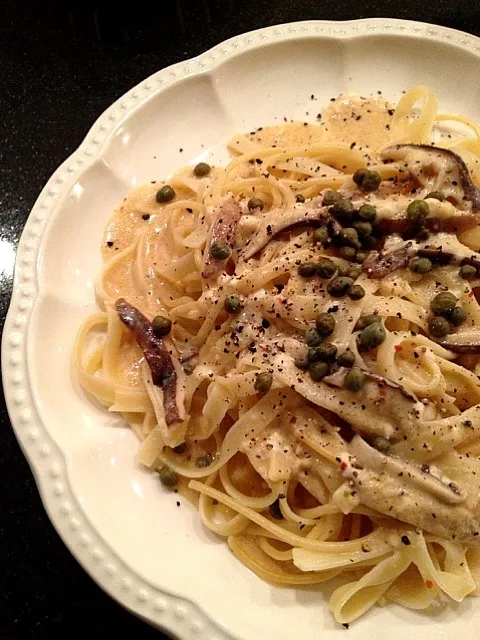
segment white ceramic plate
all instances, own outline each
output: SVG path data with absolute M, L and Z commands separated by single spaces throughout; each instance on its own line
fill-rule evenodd
M 348 89 L 365 94 L 380 90 L 395 101 L 411 85 L 426 84 L 437 93 L 443 110 L 464 113 L 480 122 L 480 40 L 466 34 L 431 25 L 393 20 L 375 19 L 341 23 L 307 22 L 268 28 L 231 39 L 197 58 L 160 71 L 138 85 L 108 109 L 93 126 L 82 145 L 52 176 L 31 212 L 18 248 L 13 297 L 3 336 L 2 371 L 8 408 L 15 432 L 35 474 L 47 512 L 67 546 L 93 578 L 114 598 L 148 621 L 177 634 L 183 640 L 223 640 L 231 636 L 244 640 L 331 640 L 346 631 L 334 623 L 327 609 L 328 590 L 282 589 L 267 585 L 236 561 L 224 543 L 202 528 L 198 514 L 182 499 L 178 508 L 175 496 L 163 492 L 155 476 L 135 466 L 136 437 L 114 416 L 108 414 L 85 396 L 72 374 L 71 360 L 74 337 L 82 319 L 96 308 L 92 283 L 100 267 L 99 241 L 109 214 L 132 186 L 163 177 L 179 166 L 203 158 L 226 161 L 223 145 L 231 133 L 290 118 L 313 120 L 330 97 Z M 425 640 L 444 638 L 478 639 L 480 600 L 468 599 L 460 605 L 441 606 L 427 613 L 416 613 L 394 606 L 374 609 L 351 629 L 357 640 L 376 638 L 381 627 L 391 640 L 419 637 Z

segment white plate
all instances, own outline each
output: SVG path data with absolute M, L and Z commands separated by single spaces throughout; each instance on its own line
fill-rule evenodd
M 379 90 L 395 101 L 411 85 L 426 84 L 438 94 L 442 110 L 460 112 L 480 121 L 480 39 L 438 26 L 394 20 L 376 19 L 349 22 L 306 22 L 268 28 L 231 39 L 199 57 L 158 72 L 127 93 L 99 118 L 78 150 L 54 173 L 32 210 L 18 248 L 13 297 L 2 341 L 2 372 L 8 408 L 15 432 L 34 472 L 48 514 L 68 547 L 94 579 L 115 599 L 150 622 L 176 633 L 183 640 L 222 640 L 231 636 L 246 640 L 330 640 L 345 632 L 327 613 L 327 590 L 289 589 L 269 587 L 235 560 L 224 543 L 202 528 L 198 514 L 182 499 L 178 508 L 175 495 L 164 493 L 155 477 L 133 464 L 137 443 L 133 434 L 83 394 L 71 372 L 72 343 L 82 319 L 96 308 L 92 283 L 100 267 L 99 244 L 102 230 L 113 209 L 132 186 L 163 177 L 179 166 L 203 158 L 226 159 L 223 144 L 232 132 L 291 118 L 313 120 L 330 97 L 348 89 L 365 94 Z M 422 614 L 395 607 L 376 608 L 352 626 L 356 640 L 376 638 L 381 626 L 392 640 L 413 636 L 428 640 L 443 638 L 478 639 L 480 600 L 468 599 L 460 605 L 450 604 Z

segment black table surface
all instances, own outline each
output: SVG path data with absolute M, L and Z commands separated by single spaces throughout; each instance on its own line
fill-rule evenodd
M 465 1 L 385 0 L 218 0 L 135 2 L 102 3 L 94 0 L 0 0 L 0 243 L 0 320 L 2 329 L 11 293 L 13 262 L 8 245 L 15 250 L 26 219 L 41 189 L 55 168 L 77 147 L 93 122 L 113 101 L 150 74 L 170 64 L 192 57 L 231 36 L 265 26 L 306 19 L 329 19 L 340 20 L 371 17 L 394 17 L 434 23 L 480 35 L 480 3 L 476 0 Z M 166 637 L 123 609 L 100 590 L 68 552 L 44 512 L 31 471 L 13 435 L 2 394 L 0 444 L 0 640 L 46 639 L 66 638 L 73 631 L 89 639 L 113 637 L 122 630 L 135 639 Z

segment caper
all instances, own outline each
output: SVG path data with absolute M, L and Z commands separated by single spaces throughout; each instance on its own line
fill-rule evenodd
M 331 206 L 330 211 L 332 214 L 348 219 L 353 216 L 354 207 L 352 201 L 348 199 L 340 199 Z
M 172 489 L 178 484 L 178 476 L 176 472 L 167 465 L 163 465 L 158 471 L 159 479 L 163 486 L 167 488 Z
M 344 380 L 344 384 L 347 389 L 354 392 L 358 391 L 362 389 L 365 383 L 365 375 L 361 370 L 356 367 L 352 367 L 346 374 Z
M 340 263 L 337 267 L 337 274 L 335 275 L 342 277 L 350 277 L 350 264 L 344 264 Z
M 357 265 L 358 266 L 352 266 L 349 270 L 347 275 L 351 278 L 355 280 L 361 275 L 363 271 L 362 267 Z
M 428 215 L 430 211 L 429 205 L 426 201 L 417 199 L 409 203 L 406 210 L 407 216 L 412 222 L 417 223 L 421 223 Z
M 331 190 L 327 190 L 324 194 L 323 198 L 322 203 L 325 206 L 331 206 L 343 199 L 342 198 L 341 194 L 337 191 Z
M 175 454 L 179 455 L 185 453 L 185 452 L 187 449 L 187 443 L 185 442 L 177 446 L 172 449 Z
M 342 367 L 348 367 L 348 368 L 352 367 L 355 362 L 356 358 L 354 353 L 350 351 L 347 350 L 337 356 L 337 364 Z
M 450 322 L 455 326 L 460 326 L 466 320 L 467 316 L 467 312 L 460 306 L 456 306 L 452 311 L 449 317 Z
M 305 197 L 301 194 L 297 194 L 295 198 L 296 202 L 299 203 L 304 203 L 305 201 Z
M 343 228 L 340 232 L 337 237 L 340 244 L 354 247 L 358 249 L 361 245 L 359 239 L 357 231 L 352 227 Z
M 231 254 L 231 248 L 229 244 L 224 240 L 218 239 L 211 244 L 209 248 L 209 254 L 212 258 L 220 260 L 225 260 L 229 258 Z
M 372 225 L 370 222 L 366 221 L 360 221 L 362 222 L 357 222 L 353 224 L 353 228 L 357 231 L 358 237 L 362 240 L 371 235 L 372 231 Z
M 460 267 L 459 274 L 460 277 L 467 280 L 475 278 L 477 274 L 477 270 L 476 269 L 473 265 L 465 264 Z
M 318 315 L 316 319 L 316 328 L 318 333 L 323 336 L 327 336 L 332 334 L 335 328 L 336 321 L 333 315 L 327 312 Z
M 443 337 L 448 334 L 450 329 L 448 321 L 444 318 L 439 316 L 434 316 L 429 322 L 429 331 L 432 336 L 437 337 Z
M 362 240 L 362 249 L 366 252 L 368 252 L 377 248 L 378 244 L 378 239 L 374 236 L 368 236 Z
M 156 201 L 159 203 L 163 203 L 171 201 L 175 196 L 176 194 L 173 188 L 169 185 L 165 185 L 156 192 Z
M 317 270 L 317 266 L 315 263 L 311 262 L 306 262 L 301 264 L 298 268 L 298 272 L 301 277 L 305 278 L 309 278 L 314 276 Z
M 386 453 L 389 451 L 390 447 L 390 441 L 386 438 L 382 436 L 376 436 L 372 441 L 372 447 L 382 453 Z
M 337 348 L 334 344 L 330 343 L 325 343 L 320 345 L 316 348 L 318 355 L 318 359 L 324 361 L 328 362 L 332 362 L 335 360 L 337 352 Z
M 319 381 L 323 379 L 328 374 L 330 369 L 328 363 L 323 361 L 318 361 L 311 364 L 309 368 L 310 377 L 315 381 Z
M 312 235 L 313 243 L 315 244 L 319 243 L 320 244 L 324 244 L 328 241 L 329 237 L 329 235 L 328 230 L 326 226 L 320 226 L 314 230 Z
M 370 252 L 361 250 L 362 251 L 357 251 L 356 257 L 355 259 L 357 263 L 362 264 L 367 258 Z
M 203 177 L 209 174 L 211 170 L 211 166 L 205 162 L 201 162 L 196 165 L 195 166 L 193 170 L 194 175 L 198 177 Z
M 386 338 L 386 333 L 383 324 L 379 322 L 374 323 L 369 325 L 360 332 L 357 339 L 359 348 L 362 350 L 370 350 L 375 348 L 381 344 Z
M 263 372 L 258 374 L 255 380 L 254 387 L 257 392 L 262 393 L 267 393 L 270 389 L 272 385 L 273 381 L 273 375 L 269 372 Z
M 319 345 L 323 340 L 323 336 L 318 332 L 316 328 L 309 328 L 305 334 L 305 340 L 307 345 L 311 347 L 315 347 Z
M 256 209 L 263 210 L 264 206 L 264 201 L 261 199 L 257 197 L 252 197 L 254 198 L 249 199 L 247 204 L 248 210 L 252 211 Z
M 198 456 L 195 461 L 195 464 L 197 468 L 206 468 L 210 466 L 213 462 L 214 458 L 213 458 L 212 454 L 209 453 Z
M 152 323 L 152 327 L 154 334 L 158 337 L 162 337 L 166 336 L 170 333 L 172 324 L 171 320 L 163 316 L 159 315 L 153 318 Z
M 428 229 L 424 227 L 423 227 L 416 233 L 415 238 L 418 241 L 425 241 L 429 239 L 430 235 L 430 233 Z
M 344 259 L 348 261 L 352 261 L 355 259 L 356 255 L 356 250 L 354 247 L 350 246 L 342 246 L 339 251 L 339 256 Z
M 358 212 L 358 216 L 361 220 L 369 222 L 374 222 L 376 218 L 376 206 L 369 204 L 364 204 L 360 206 Z
M 296 367 L 302 370 L 308 369 L 310 363 L 309 362 L 308 357 L 302 356 L 300 356 L 295 359 L 294 363 Z
M 354 331 L 361 330 L 372 324 L 381 322 L 381 316 L 377 314 L 372 314 L 360 317 L 356 323 L 354 327 Z
M 442 202 L 446 200 L 445 196 L 442 192 L 438 191 L 434 191 L 429 193 L 425 196 L 425 199 L 435 199 Z
M 317 347 L 310 347 L 307 354 L 307 359 L 309 364 L 314 363 L 312 362 L 316 362 L 321 359 L 320 358 Z
M 350 286 L 354 284 L 353 278 L 347 277 L 340 277 L 342 276 L 333 278 L 328 284 L 327 289 L 328 293 L 333 297 L 342 297 L 347 291 Z
M 363 287 L 362 286 L 357 284 L 354 284 L 349 287 L 347 291 L 347 295 L 353 300 L 358 300 L 362 299 L 365 295 L 365 291 Z
M 189 363 L 186 363 L 182 365 L 183 370 L 185 374 L 185 375 L 189 376 L 193 373 L 194 369 L 195 368 L 193 364 Z
M 327 258 L 323 258 L 325 259 L 320 260 L 316 267 L 316 272 L 319 277 L 323 279 L 327 279 L 332 277 L 336 270 L 336 266 L 334 262 Z
M 277 499 L 270 505 L 269 506 L 269 512 L 272 518 L 279 520 L 283 519 L 283 516 L 280 508 L 280 504 L 279 499 Z
M 224 305 L 225 310 L 230 314 L 238 314 L 242 308 L 242 304 L 240 299 L 236 296 L 230 295 L 225 298 Z
M 452 293 L 448 292 L 441 292 L 434 297 L 430 303 L 430 307 L 432 311 L 435 315 L 442 316 L 448 316 L 452 311 L 456 305 L 457 299 Z
M 433 265 L 430 259 L 423 257 L 417 257 L 412 259 L 409 265 L 409 269 L 414 273 L 423 274 L 427 273 L 432 270 Z
M 380 186 L 382 179 L 380 174 L 376 171 L 368 171 L 362 180 L 361 187 L 364 191 L 371 192 L 375 191 Z
M 357 169 L 354 173 L 352 177 L 353 181 L 358 185 L 361 186 L 366 175 L 367 175 L 368 171 L 365 167 L 364 167 Z

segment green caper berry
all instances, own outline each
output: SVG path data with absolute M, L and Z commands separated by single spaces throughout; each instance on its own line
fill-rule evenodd
M 316 273 L 320 278 L 325 279 L 331 278 L 334 274 L 337 268 L 334 262 L 327 258 L 323 258 L 325 259 L 320 260 L 316 267 Z
M 318 361 L 311 364 L 309 368 L 310 377 L 315 381 L 319 381 L 323 379 L 328 374 L 330 369 L 328 363 L 323 361 Z
M 194 175 L 198 177 L 203 177 L 209 174 L 211 170 L 211 166 L 205 162 L 201 162 L 196 165 L 195 166 L 193 170 Z
M 344 216 L 349 214 L 353 214 L 354 209 L 352 201 L 348 199 L 341 199 L 336 202 L 330 207 L 330 212 L 335 215 Z
M 186 363 L 182 365 L 183 370 L 185 374 L 185 375 L 189 376 L 193 373 L 195 366 L 190 363 Z
M 457 299 L 452 293 L 448 292 L 441 292 L 434 297 L 430 303 L 430 307 L 432 311 L 435 315 L 442 316 L 448 316 L 452 311 L 456 305 Z
M 349 269 L 349 271 L 347 275 L 351 278 L 355 280 L 362 274 L 363 270 L 361 266 L 354 266 Z
M 353 175 L 352 178 L 355 184 L 359 186 L 361 186 L 366 175 L 367 175 L 368 171 L 366 168 L 363 167 L 356 170 Z
M 328 240 L 329 239 L 329 235 L 328 230 L 326 226 L 321 226 L 314 230 L 312 235 L 313 243 L 315 244 L 319 243 L 320 244 L 325 244 Z
M 301 264 L 298 268 L 298 272 L 301 277 L 305 278 L 309 278 L 314 276 L 317 271 L 318 267 L 315 263 L 311 262 L 306 262 Z
M 449 317 L 450 322 L 455 326 L 460 326 L 466 320 L 467 316 L 467 312 L 460 306 L 456 306 L 452 311 Z
M 296 202 L 299 203 L 304 203 L 305 201 L 305 197 L 301 194 L 297 194 L 295 198 Z
M 437 337 L 443 337 L 448 334 L 450 329 L 448 321 L 444 318 L 439 316 L 434 316 L 429 322 L 429 331 L 432 336 Z
M 173 188 L 169 185 L 165 185 L 156 192 L 156 199 L 157 203 L 164 203 L 173 200 L 176 194 Z
M 423 227 L 422 227 L 415 236 L 416 241 L 424 241 L 429 239 L 430 235 L 430 233 L 427 228 Z
M 159 478 L 162 485 L 167 488 L 172 489 L 178 484 L 178 476 L 176 472 L 167 465 L 163 465 L 158 471 Z
M 460 277 L 467 280 L 475 278 L 477 274 L 477 270 L 476 269 L 473 265 L 465 264 L 460 267 L 459 274 Z
M 348 246 L 342 246 L 339 251 L 339 255 L 342 259 L 350 261 L 354 260 L 356 256 L 356 250 L 354 247 Z
M 365 375 L 361 370 L 356 367 L 352 367 L 346 374 L 344 380 L 344 384 L 347 389 L 355 392 L 360 391 L 363 387 L 365 383 Z
M 224 305 L 225 310 L 230 314 L 238 314 L 242 308 L 242 304 L 240 299 L 236 296 L 230 295 L 225 298 Z
M 347 295 L 353 300 L 358 300 L 362 299 L 365 295 L 365 291 L 363 287 L 362 286 L 357 284 L 354 284 L 349 287 L 347 291 Z
M 348 227 L 343 229 L 337 236 L 338 240 L 342 245 L 346 245 L 354 247 L 358 249 L 361 245 L 359 239 L 357 231 L 352 227 Z
M 417 199 L 409 203 L 406 210 L 407 216 L 412 222 L 417 223 L 421 223 L 428 215 L 430 211 L 429 205 L 426 201 Z
M 307 345 L 311 347 L 315 347 L 321 343 L 324 337 L 318 332 L 316 328 L 311 328 L 306 331 L 305 336 L 305 341 Z
M 166 336 L 170 333 L 172 325 L 171 320 L 163 316 L 159 315 L 154 317 L 152 321 L 152 325 L 153 333 L 158 337 L 162 337 Z
M 267 393 L 270 389 L 272 385 L 273 381 L 273 375 L 269 372 L 263 372 L 258 374 L 255 380 L 254 387 L 257 392 L 262 393 Z
M 425 199 L 435 199 L 439 201 L 443 202 L 446 200 L 445 196 L 442 192 L 438 191 L 434 191 L 429 193 L 425 196 Z
M 332 334 L 335 328 L 336 323 L 335 319 L 333 315 L 327 312 L 318 315 L 316 319 L 316 328 L 318 333 L 323 336 L 327 336 Z
M 198 468 L 205 468 L 209 467 L 212 463 L 214 459 L 212 455 L 213 454 L 208 453 L 207 454 L 201 455 L 196 458 L 195 462 L 195 466 Z
M 367 258 L 370 252 L 361 250 L 362 251 L 357 251 L 356 258 L 357 259 L 355 259 L 357 263 L 362 264 Z
M 378 239 L 374 236 L 368 236 L 362 240 L 362 246 L 364 250 L 368 251 L 376 249 L 378 244 Z
M 338 355 L 337 358 L 337 364 L 342 367 L 347 367 L 349 368 L 353 366 L 355 362 L 356 358 L 353 352 L 349 351 L 344 351 L 344 352 Z
M 337 267 L 337 271 L 336 275 L 340 277 L 350 277 L 350 264 L 339 264 Z
M 316 362 L 320 359 L 317 347 L 310 347 L 307 354 L 307 359 L 309 364 Z
M 358 216 L 361 220 L 369 222 L 374 222 L 376 218 L 376 206 L 369 204 L 364 204 L 360 206 L 358 212 Z
M 324 361 L 328 362 L 332 362 L 335 360 L 337 352 L 337 348 L 334 344 L 330 343 L 324 343 L 316 348 L 318 355 L 318 359 Z
M 252 211 L 256 209 L 263 210 L 264 206 L 264 201 L 258 197 L 254 197 L 248 200 L 247 206 L 250 211 Z
M 377 314 L 372 314 L 365 316 L 361 317 L 356 323 L 354 327 L 354 331 L 361 330 L 372 324 L 381 322 L 381 316 Z
M 386 438 L 382 436 L 376 436 L 372 441 L 372 447 L 382 453 L 386 453 L 389 451 L 390 447 L 390 441 Z
M 221 260 L 225 260 L 229 258 L 231 254 L 231 247 L 226 241 L 222 240 L 215 240 L 210 246 L 209 250 L 209 254 L 212 258 Z
M 381 176 L 378 172 L 374 171 L 368 171 L 365 175 L 362 181 L 361 186 L 364 191 L 371 192 L 375 191 L 380 185 L 382 180 Z
M 369 325 L 362 330 L 358 336 L 358 345 L 361 350 L 370 350 L 375 348 L 381 344 L 385 340 L 386 336 L 385 328 L 381 322 L 376 322 Z
M 280 504 L 279 499 L 277 499 L 270 505 L 269 506 L 269 512 L 271 517 L 275 519 L 280 520 L 284 519 L 280 508 Z
M 352 278 L 346 276 L 342 277 L 334 277 L 328 284 L 327 289 L 328 293 L 333 297 L 342 297 L 346 293 L 348 289 L 354 282 Z
M 433 265 L 430 259 L 423 257 L 417 257 L 412 259 L 409 265 L 409 269 L 414 273 L 423 274 L 427 273 L 432 270 Z
M 353 228 L 357 231 L 358 236 L 361 240 L 371 235 L 372 231 L 372 227 L 371 223 L 366 221 L 361 221 L 363 222 L 357 222 L 353 224 Z
M 302 370 L 304 370 L 308 369 L 310 363 L 308 359 L 308 357 L 303 356 L 295 359 L 294 363 L 296 367 Z
M 322 204 L 325 206 L 331 206 L 342 200 L 342 198 L 341 194 L 337 191 L 331 190 L 327 190 L 324 195 L 323 197 Z
M 187 449 L 187 443 L 185 442 L 177 446 L 172 449 L 172 450 L 175 454 L 180 455 L 184 453 Z

